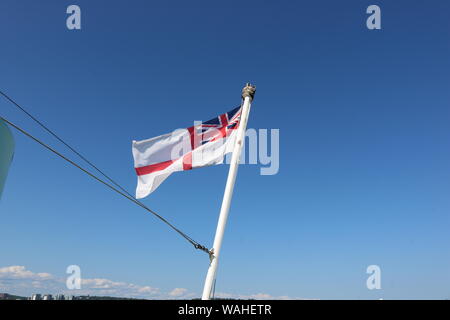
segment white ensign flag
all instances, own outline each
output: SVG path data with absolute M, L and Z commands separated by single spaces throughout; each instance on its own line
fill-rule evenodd
M 196 168 L 223 163 L 225 154 L 233 151 L 240 120 L 241 112 L 241 107 L 237 107 L 231 111 L 210 120 L 188 128 L 176 130 L 172 133 L 145 140 L 132 142 L 132 149 L 134 160 L 134 165 L 138 178 L 138 182 L 136 192 L 136 199 L 144 198 L 154 191 L 171 173 L 178 171 L 190 170 Z

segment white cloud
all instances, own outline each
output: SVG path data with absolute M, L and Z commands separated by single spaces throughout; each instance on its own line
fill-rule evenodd
M 169 296 L 175 297 L 179 297 L 184 295 L 188 290 L 184 288 L 177 288 L 173 289 L 170 293 L 169 291 Z
M 0 292 L 6 292 L 20 295 L 29 296 L 33 293 L 51 293 L 56 294 L 61 293 L 69 295 L 86 295 L 111 296 L 150 299 L 162 299 L 167 298 L 170 294 L 161 292 L 159 289 L 148 285 L 143 286 L 125 282 L 119 282 L 108 279 L 100 278 L 81 278 L 81 290 L 70 290 L 66 288 L 66 277 L 57 277 L 47 273 L 36 273 L 26 269 L 25 266 L 8 266 L 0 268 Z
M 160 290 L 159 289 L 150 287 L 148 286 L 143 286 L 145 287 L 140 287 L 138 290 L 139 293 L 156 293 Z
M 48 273 L 34 273 L 28 270 L 23 266 L 8 266 L 10 267 L 6 267 L 0 268 L 0 279 L 2 278 L 23 279 L 37 279 L 35 280 L 44 279 L 50 279 L 52 276 Z
M 238 294 L 222 293 L 220 292 L 215 294 L 216 299 L 217 298 L 230 299 L 238 299 L 247 300 L 251 299 L 256 300 L 305 300 L 305 298 L 291 297 L 286 295 L 282 296 L 274 296 L 270 294 L 266 293 L 260 293 L 244 295 L 242 294 Z
M 36 273 L 26 269 L 25 266 L 8 266 L 0 268 L 0 292 L 29 296 L 34 293 L 48 293 L 55 294 L 62 293 L 68 295 L 85 295 L 110 296 L 149 299 L 187 299 L 198 298 L 201 296 L 184 288 L 177 288 L 164 292 L 157 288 L 147 285 L 138 285 L 131 283 L 115 281 L 103 278 L 81 278 L 81 290 L 68 290 L 66 286 L 66 277 L 57 277 L 48 273 Z M 214 294 L 216 298 L 233 299 L 241 299 L 246 300 L 250 299 L 261 300 L 289 300 L 302 299 L 286 296 L 274 296 L 267 293 L 241 294 L 219 293 Z
M 82 291 L 92 295 L 108 295 L 128 297 L 143 298 L 157 298 L 160 293 L 159 289 L 149 286 L 141 286 L 130 283 L 122 282 L 116 282 L 108 279 L 98 278 L 92 279 L 82 279 L 81 282 L 82 287 Z

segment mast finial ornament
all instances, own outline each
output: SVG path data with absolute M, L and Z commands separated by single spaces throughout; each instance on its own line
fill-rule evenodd
M 245 99 L 246 97 L 250 97 L 250 101 L 252 101 L 254 97 L 256 90 L 256 86 L 252 85 L 249 83 L 247 83 L 245 87 L 242 90 L 242 99 Z

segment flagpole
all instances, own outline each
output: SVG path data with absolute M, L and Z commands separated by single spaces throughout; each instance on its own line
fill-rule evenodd
M 225 189 L 222 203 L 217 227 L 213 246 L 211 250 L 210 259 L 210 263 L 205 281 L 202 297 L 202 300 L 210 300 L 212 288 L 216 275 L 221 247 L 230 206 L 237 173 L 242 147 L 244 142 L 247 123 L 251 105 L 255 92 L 256 88 L 248 83 L 247 84 L 242 91 L 243 104 L 236 142 L 233 151 L 228 176 Z

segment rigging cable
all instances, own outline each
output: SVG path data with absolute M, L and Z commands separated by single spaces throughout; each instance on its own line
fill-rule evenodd
M 197 249 L 201 250 L 211 255 L 210 250 L 193 239 L 173 225 L 163 217 L 143 204 L 143 203 L 136 199 L 127 191 L 104 173 L 96 166 L 89 161 L 83 156 L 38 120 L 12 99 L 0 90 L 0 94 L 4 96 L 9 101 L 15 105 L 48 132 L 71 150 L 105 177 L 117 187 L 115 187 L 82 167 L 32 135 L 3 117 L 0 116 L 0 119 L 7 123 L 23 134 L 30 138 L 42 146 L 60 157 L 107 187 L 131 201 L 154 215 L 178 233 L 189 242 Z
M 67 143 L 55 133 L 36 118 L 10 97 L 7 94 L 0 90 L 0 94 L 24 113 L 46 131 L 60 142 L 63 144 L 73 152 L 79 157 L 107 179 L 117 187 L 125 193 L 131 197 L 133 197 L 129 192 L 117 183 L 91 162 L 79 152 Z

